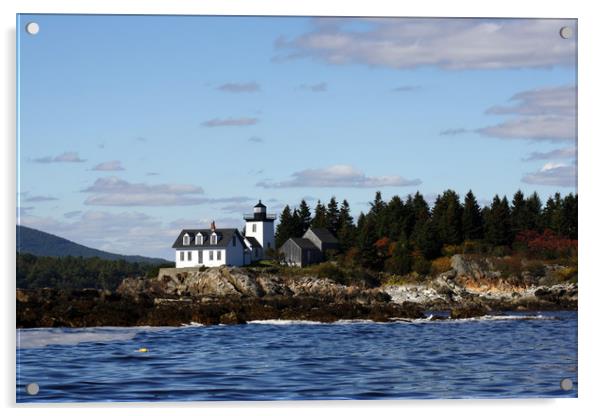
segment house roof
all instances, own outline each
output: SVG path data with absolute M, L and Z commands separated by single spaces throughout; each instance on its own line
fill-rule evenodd
M 253 237 L 245 237 L 249 242 L 251 246 L 251 247 L 256 248 L 261 248 L 261 246 L 257 239 Z
M 187 249 L 221 247 L 226 247 L 231 241 L 234 236 L 236 236 L 242 244 L 242 238 L 238 230 L 234 228 L 227 229 L 217 229 L 216 233 L 218 237 L 217 244 L 211 245 L 209 236 L 213 233 L 210 229 L 183 229 L 172 246 L 172 248 L 183 248 Z M 198 233 L 203 234 L 203 245 L 195 245 L 195 238 Z M 190 245 L 183 245 L 183 238 L 187 233 L 190 237 Z
M 319 248 L 314 245 L 309 239 L 303 238 L 288 238 L 290 239 L 286 241 L 291 241 L 296 245 L 302 249 L 315 250 L 319 251 Z
M 323 243 L 330 243 L 337 244 L 338 242 L 337 238 L 327 229 L 325 228 L 310 228 L 306 233 L 310 231 Z

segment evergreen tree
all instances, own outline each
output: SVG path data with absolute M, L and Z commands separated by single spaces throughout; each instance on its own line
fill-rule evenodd
M 281 247 L 285 241 L 294 236 L 294 227 L 293 216 L 290 207 L 286 205 L 281 214 L 279 223 L 276 228 L 275 239 L 276 247 Z
M 387 205 L 384 214 L 384 220 L 382 226 L 382 234 L 392 240 L 398 240 L 402 234 L 405 235 L 404 225 L 406 220 L 407 213 L 403 202 L 399 196 L 393 196 Z
M 555 193 L 554 197 L 550 197 L 547 201 L 545 208 L 543 210 L 542 217 L 543 227 L 551 230 L 556 233 L 560 233 L 561 229 L 562 219 L 562 199 L 559 193 Z
M 311 211 L 308 205 L 304 199 L 300 203 L 298 211 L 300 220 L 301 220 L 302 232 L 301 234 L 304 234 L 310 226 L 311 224 L 312 219 L 311 215 Z
M 437 229 L 432 219 L 426 219 L 428 220 L 423 220 L 416 223 L 413 234 L 414 247 L 418 249 L 423 257 L 430 260 L 439 257 L 442 245 L 437 235 Z
M 526 207 L 528 214 L 525 225 L 527 230 L 534 230 L 541 231 L 542 227 L 542 205 L 541 200 L 535 191 L 526 201 Z
M 446 190 L 442 195 L 438 196 L 432 211 L 432 218 L 439 240 L 443 244 L 451 244 L 455 245 L 461 243 L 463 238 L 462 225 L 462 207 L 461 207 L 458 194 L 451 190 Z
M 292 216 L 291 221 L 291 237 L 301 237 L 303 234 L 303 224 L 298 209 L 295 209 Z
M 412 260 L 411 251 L 407 240 L 403 239 L 394 244 L 394 245 L 391 257 L 386 261 L 385 267 L 387 272 L 403 275 L 408 274 L 411 270 L 412 264 Z
M 318 200 L 315 209 L 314 213 L 314 217 L 311 223 L 311 227 L 316 228 L 328 228 L 328 224 L 327 213 L 326 208 L 322 204 L 320 200 Z
M 364 267 L 374 270 L 381 270 L 382 266 L 381 259 L 378 254 L 376 245 L 375 244 L 378 239 L 375 227 L 375 221 L 373 216 L 368 215 L 363 222 L 363 227 L 359 230 L 357 243 L 359 250 L 360 264 Z
M 479 240 L 483 238 L 483 222 L 482 213 L 476 198 L 470 189 L 465 197 L 464 202 L 462 220 L 462 228 L 464 240 Z
M 342 251 L 345 252 L 355 245 L 356 233 L 356 229 L 353 222 L 353 219 L 350 213 L 350 208 L 347 200 L 343 200 L 339 212 L 339 218 L 338 222 L 340 226 L 337 237 Z
M 340 228 L 339 219 L 339 211 L 338 204 L 334 195 L 330 200 L 328 206 L 327 205 L 326 217 L 328 225 L 327 227 L 331 233 L 336 236 Z
M 560 234 L 571 239 L 577 239 L 578 233 L 578 224 L 577 220 L 578 216 L 578 203 L 577 196 L 570 193 L 564 197 L 560 211 L 560 225 L 559 230 Z
M 487 242 L 495 246 L 508 246 L 511 242 L 511 230 L 510 209 L 507 198 L 505 196 L 500 200 L 499 196 L 495 195 L 490 208 L 487 212 L 487 216 L 485 218 L 485 237 Z
M 513 198 L 511 210 L 511 227 L 512 241 L 520 231 L 529 229 L 530 215 L 526 200 L 522 191 L 518 190 L 515 194 Z

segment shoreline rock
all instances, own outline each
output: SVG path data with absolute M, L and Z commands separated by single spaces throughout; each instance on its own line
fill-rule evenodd
M 470 318 L 507 311 L 577 310 L 578 288 L 576 283 L 565 283 L 548 286 L 536 286 L 532 284 L 518 284 L 486 271 L 464 259 L 454 256 L 452 260 L 452 269 L 424 282 L 404 285 L 394 285 L 371 288 L 340 284 L 332 280 L 310 276 L 286 277 L 255 270 L 224 267 L 205 269 L 161 269 L 156 278 L 125 278 L 115 292 L 92 289 L 74 290 L 42 289 L 17 289 L 17 328 L 42 327 L 135 326 L 174 326 L 196 322 L 203 324 L 241 324 L 254 320 L 278 319 L 332 322 L 342 319 L 370 319 L 379 323 L 399 319 L 425 319 L 425 310 L 447 312 L 452 319 Z

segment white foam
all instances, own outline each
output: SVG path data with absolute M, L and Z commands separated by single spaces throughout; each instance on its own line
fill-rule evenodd
M 167 327 L 91 327 L 89 328 L 79 328 L 75 329 L 53 328 L 17 329 L 17 348 L 40 348 L 52 345 L 75 345 L 85 342 L 106 342 L 125 341 L 133 339 L 139 332 L 146 331 L 153 331 L 169 329 L 174 329 Z
M 300 320 L 296 320 L 274 319 L 269 319 L 265 320 L 254 320 L 246 322 L 249 324 L 257 324 L 278 325 L 319 325 L 324 323 L 318 321 Z

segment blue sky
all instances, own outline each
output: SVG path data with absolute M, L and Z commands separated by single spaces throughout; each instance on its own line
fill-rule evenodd
M 171 257 L 170 245 L 181 227 L 206 226 L 214 218 L 219 226 L 242 226 L 242 217 L 260 197 L 274 213 L 306 196 L 313 207 L 317 199 L 347 198 L 356 216 L 379 189 L 385 198 L 421 191 L 430 200 L 449 187 L 463 194 L 471 188 L 484 205 L 497 193 L 510 196 L 519 188 L 528 194 L 536 190 L 544 199 L 555 192 L 576 192 L 576 40 L 559 37 L 560 26 L 577 27 L 572 20 L 368 19 L 313 18 L 20 15 L 19 22 L 19 222 L 112 252 Z M 40 24 L 40 32 L 33 37 L 23 29 L 31 20 Z

